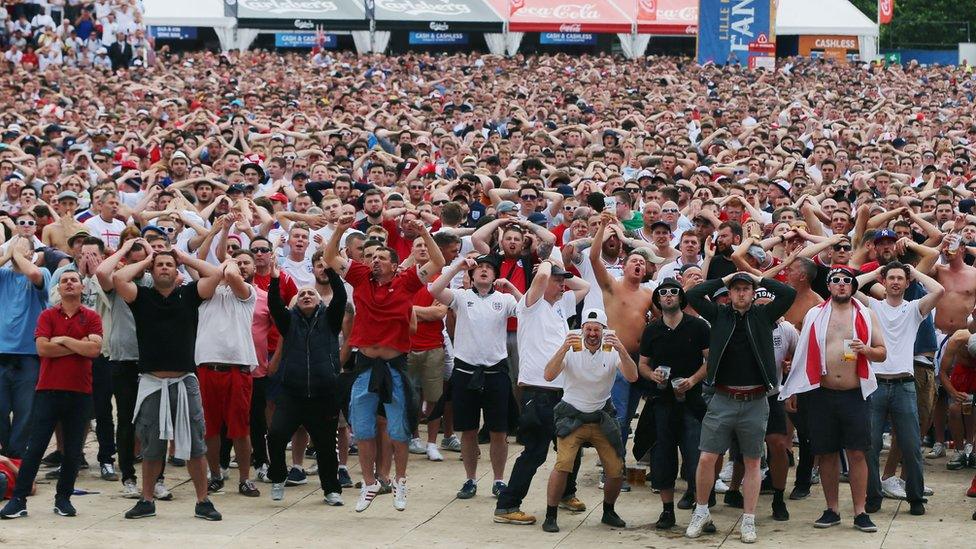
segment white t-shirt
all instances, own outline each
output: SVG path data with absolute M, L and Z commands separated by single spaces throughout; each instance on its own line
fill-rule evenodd
M 114 250 L 118 248 L 120 239 L 121 232 L 126 228 L 126 224 L 120 220 L 113 218 L 111 221 L 107 222 L 97 215 L 85 220 L 84 224 L 89 230 L 92 235 L 101 239 L 106 247 Z
M 258 363 L 251 328 L 252 320 L 258 295 L 252 286 L 249 296 L 244 301 L 237 297 L 229 285 L 221 284 L 216 289 L 214 296 L 200 305 L 195 354 L 196 365 L 211 363 L 245 365 L 253 369 Z
M 772 332 L 774 353 L 777 376 L 777 388 L 776 393 L 778 393 L 778 386 L 782 384 L 784 360 L 788 357 L 792 357 L 799 340 L 799 334 L 795 327 L 790 323 L 782 320 Z
M 869 307 L 877 314 L 887 350 L 886 359 L 882 362 L 872 362 L 871 366 L 875 374 L 889 375 L 910 374 L 914 372 L 913 360 L 914 354 L 914 346 L 918 329 L 924 318 L 920 313 L 918 300 L 904 301 L 896 306 L 889 305 L 886 300 L 879 300 L 869 297 Z
M 314 285 L 315 281 L 312 265 L 309 258 L 304 258 L 300 261 L 295 261 L 286 256 L 281 262 L 280 267 L 290 276 L 294 279 L 295 283 L 298 288 Z
M 584 300 L 584 311 L 593 308 L 604 310 L 604 303 L 602 290 L 597 282 L 593 267 L 589 259 L 588 250 L 582 251 L 582 261 L 576 265 L 581 277 L 590 284 L 590 290 L 587 294 Z M 623 278 L 624 260 L 620 259 L 613 263 L 609 264 L 601 258 L 611 277 L 617 280 Z
M 454 357 L 469 364 L 488 366 L 496 364 L 507 357 L 506 339 L 508 318 L 515 315 L 517 304 L 513 295 L 493 291 L 483 297 L 472 289 L 450 290 L 453 297 L 448 305 L 456 314 L 454 345 Z
M 592 354 L 586 347 L 580 352 L 568 351 L 564 358 L 563 365 L 564 393 L 562 399 L 580 411 L 586 413 L 592 412 L 602 409 L 610 397 L 611 391 L 620 362 L 618 351 L 604 352 L 602 347 Z
M 564 342 L 569 332 L 568 319 L 576 313 L 576 295 L 570 291 L 564 293 L 561 299 L 552 305 L 544 299 L 537 300 L 531 307 L 527 307 L 524 297 L 519 301 L 517 311 L 518 320 L 517 335 L 517 342 L 519 353 L 519 366 L 518 383 L 540 387 L 562 388 L 564 376 L 560 375 L 553 381 L 546 381 L 544 377 L 545 366 Z

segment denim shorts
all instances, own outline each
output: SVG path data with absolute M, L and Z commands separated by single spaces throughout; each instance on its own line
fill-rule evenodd
M 368 369 L 356 377 L 351 390 L 349 411 L 350 415 L 349 422 L 357 440 L 370 440 L 376 438 L 377 409 L 381 403 L 379 394 L 369 391 L 369 383 L 371 378 L 372 370 Z M 392 440 L 403 442 L 409 442 L 411 435 L 407 421 L 407 406 L 403 380 L 399 371 L 390 367 L 393 384 L 392 403 L 382 403 L 387 420 L 387 430 Z

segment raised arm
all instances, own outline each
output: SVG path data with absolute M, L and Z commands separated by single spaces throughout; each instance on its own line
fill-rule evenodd
M 150 249 L 148 244 L 142 239 L 129 239 L 124 242 L 117 251 L 100 263 L 95 271 L 95 275 L 103 291 L 112 291 L 114 287 L 112 276 L 121 260 L 129 253 L 134 245 L 138 243 L 146 249 Z
M 543 260 L 538 266 L 531 285 L 524 295 L 525 299 L 525 306 L 530 307 L 543 297 L 546 288 L 551 277 L 552 267 L 551 261 L 547 260 Z
M 213 296 L 217 286 L 221 280 L 221 269 L 205 261 L 174 248 L 174 250 L 181 264 L 196 271 L 200 277 L 196 288 L 201 299 L 208 299 Z
M 450 306 L 454 298 L 454 294 L 449 288 L 452 279 L 460 272 L 474 268 L 476 264 L 475 260 L 470 258 L 465 258 L 457 263 L 445 273 L 444 273 L 431 284 L 429 290 L 434 299 L 443 304 Z
M 290 316 L 281 296 L 279 272 L 278 266 L 272 263 L 272 269 L 269 287 L 268 288 L 268 301 L 269 311 L 276 327 L 282 336 L 282 345 L 289 332 L 290 324 Z
M 581 335 L 571 332 L 564 341 L 552 358 L 546 364 L 544 370 L 544 379 L 551 382 L 556 379 L 563 370 L 564 366 L 565 356 L 574 343 L 582 345 Z
M 490 252 L 490 241 L 492 236 L 499 227 L 511 223 L 511 220 L 499 218 L 486 224 L 475 231 L 471 236 L 472 244 L 475 250 L 482 254 L 486 254 Z
M 606 233 L 607 227 L 614 219 L 609 213 L 601 214 L 599 227 L 593 239 L 593 244 L 589 251 L 589 258 L 596 280 L 602 291 L 612 295 L 614 280 L 607 270 L 602 260 L 602 245 Z
M 150 248 L 147 248 L 149 255 L 141 261 L 127 265 L 113 274 L 112 281 L 115 290 L 118 294 L 127 303 L 131 303 L 135 301 L 139 290 L 133 280 L 137 277 L 141 276 L 147 269 L 151 267 L 154 256 Z
M 354 215 L 345 215 L 338 220 L 336 229 L 331 236 L 324 250 L 324 258 L 328 267 L 337 273 L 344 278 L 350 266 L 350 260 L 340 255 L 339 252 L 340 242 L 344 233 L 352 226 L 354 219 Z
M 345 314 L 348 297 L 342 278 L 332 269 L 326 269 L 326 273 L 332 292 L 332 299 L 326 309 L 326 317 L 328 321 L 330 329 L 337 335 L 342 331 L 343 321 Z
M 937 303 L 945 294 L 945 288 L 938 282 L 927 274 L 917 269 L 909 267 L 911 271 L 910 275 L 922 285 L 928 293 L 919 300 L 919 310 L 922 317 L 927 316 L 935 307 Z
M 434 275 L 441 272 L 445 264 L 445 260 L 439 246 L 435 242 L 427 227 L 420 221 L 415 219 L 408 222 L 413 224 L 414 229 L 419 233 L 425 244 L 428 251 L 429 260 L 425 265 L 421 266 L 417 269 L 417 274 L 421 281 L 426 284 L 430 279 Z

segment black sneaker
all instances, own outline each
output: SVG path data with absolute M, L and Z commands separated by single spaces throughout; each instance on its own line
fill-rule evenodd
M 869 514 L 878 512 L 881 508 L 882 500 L 874 500 L 868 499 L 865 504 L 865 512 Z
M 339 483 L 341 487 L 345 488 L 349 488 L 353 487 L 353 482 L 347 468 L 339 468 L 337 474 L 337 478 Z
M 557 523 L 555 518 L 549 518 L 547 517 L 542 525 L 542 529 L 546 532 L 552 533 L 556 533 L 560 531 Z
M 916 501 L 914 502 L 910 502 L 910 514 L 916 516 L 920 516 L 925 514 L 925 509 L 924 504 L 920 501 Z
M 209 493 L 214 493 L 219 492 L 223 489 L 224 485 L 224 481 L 219 476 L 213 477 L 209 480 L 207 488 Z
M 689 510 L 693 509 L 696 504 L 695 495 L 692 490 L 687 490 L 684 494 L 676 504 L 676 508 L 683 510 Z
M 313 460 L 316 458 L 316 451 L 314 447 L 308 446 L 310 447 L 307 447 L 304 454 L 306 458 Z
M 45 456 L 41 459 L 41 464 L 47 467 L 57 467 L 61 465 L 63 457 L 60 451 L 56 450 Z
M 741 492 L 737 490 L 730 490 L 725 493 L 724 498 L 724 503 L 729 507 L 742 509 L 744 506 L 744 501 L 743 496 Z
M 218 521 L 222 520 L 222 515 L 217 511 L 212 503 L 209 499 L 205 499 L 205 500 L 196 504 L 195 509 L 195 517 L 210 521 Z
M 456 496 L 459 499 L 471 499 L 476 495 L 477 491 L 477 485 L 474 480 L 468 479 L 457 493 Z
M 655 529 L 661 529 L 663 530 L 672 528 L 676 523 L 676 518 L 674 512 L 666 509 L 665 508 L 660 515 L 655 525 Z
M 186 461 L 182 459 L 178 458 L 174 456 L 169 456 L 168 463 L 176 467 L 186 467 Z
M 60 479 L 61 467 L 59 466 L 45 473 L 45 479 L 50 480 L 56 480 Z
M 841 520 L 839 514 L 830 509 L 826 509 L 821 516 L 821 517 L 814 522 L 814 528 L 828 528 L 840 524 Z
M 17 498 L 15 497 L 8 501 L 7 503 L 0 512 L 0 519 L 12 519 L 24 517 L 28 515 L 26 503 L 26 498 Z
M 75 509 L 68 498 L 56 498 L 53 511 L 59 515 L 65 517 L 73 517 L 77 515 L 76 509 Z
M 877 532 L 877 527 L 871 520 L 870 516 L 866 513 L 862 513 L 854 518 L 854 527 L 859 530 L 865 532 Z
M 794 487 L 789 496 L 789 500 L 801 500 L 809 497 L 810 493 L 809 488 L 805 488 L 798 486 Z
M 144 500 L 140 499 L 133 508 L 126 512 L 124 516 L 127 519 L 137 519 L 141 518 L 152 517 L 156 515 L 156 510 L 154 502 Z
M 626 522 L 613 510 L 604 511 L 601 521 L 602 523 L 612 527 L 619 528 L 626 528 Z
M 787 521 L 790 519 L 790 515 L 786 506 L 785 502 L 781 501 L 775 501 L 775 499 L 772 503 L 772 516 L 774 520 L 779 521 Z

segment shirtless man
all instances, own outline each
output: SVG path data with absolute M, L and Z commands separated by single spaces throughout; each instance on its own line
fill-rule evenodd
M 956 470 L 966 467 L 968 458 L 967 451 L 971 451 L 972 445 L 976 431 L 976 423 L 968 413 L 969 419 L 961 413 L 963 403 L 976 393 L 976 335 L 965 329 L 961 329 L 952 334 L 941 357 L 940 379 L 943 387 L 948 395 L 949 429 L 956 442 L 956 451 L 947 463 L 947 469 Z M 975 479 L 969 493 L 976 495 L 976 481 Z
M 642 255 L 632 252 L 626 256 L 623 269 L 623 277 L 618 280 L 611 276 L 602 259 L 601 248 L 593 246 L 590 250 L 589 259 L 597 282 L 602 292 L 605 311 L 609 322 L 609 328 L 615 331 L 617 337 L 635 361 L 639 361 L 640 338 L 647 322 L 647 312 L 652 305 L 653 291 L 640 285 L 647 270 L 646 261 Z M 622 374 L 618 374 L 611 394 L 611 399 L 617 412 L 617 417 L 624 445 L 629 434 L 630 419 L 634 415 L 643 391 L 641 381 L 630 383 Z M 615 219 L 610 213 L 604 213 L 600 219 L 600 225 L 594 237 L 594 242 L 602 242 L 607 228 Z M 629 491 L 629 487 L 625 481 L 623 491 Z
M 855 514 L 854 527 L 862 531 L 873 532 L 878 530 L 865 511 L 865 505 L 868 473 L 865 453 L 870 447 L 870 413 L 867 398 L 878 386 L 869 362 L 883 362 L 887 355 L 882 332 L 876 315 L 871 309 L 851 299 L 858 288 L 854 271 L 845 267 L 831 269 L 828 277 L 829 301 L 809 311 L 805 318 L 790 373 L 781 390 L 780 400 L 788 399 L 787 411 L 796 411 L 797 394 L 804 393 L 802 400 L 809 416 L 818 419 L 809 423 L 812 452 L 819 457 L 822 486 L 828 507 L 813 525 L 818 528 L 827 528 L 840 523 L 839 500 L 840 451 L 845 449 L 849 465 L 849 477 Z
M 88 232 L 86 227 L 74 218 L 78 203 L 77 194 L 71 191 L 63 191 L 58 195 L 57 200 L 62 212 L 59 220 L 45 226 L 42 232 L 41 239 L 45 245 L 56 248 L 69 254 L 70 248 L 67 242 L 69 237 L 81 231 Z
M 814 261 L 805 257 L 799 257 L 787 267 L 787 283 L 795 289 L 797 293 L 796 298 L 785 316 L 785 320 L 791 323 L 798 330 L 802 329 L 803 320 L 808 311 L 825 301 L 818 294 L 813 291 L 811 285 L 817 274 L 817 267 Z

